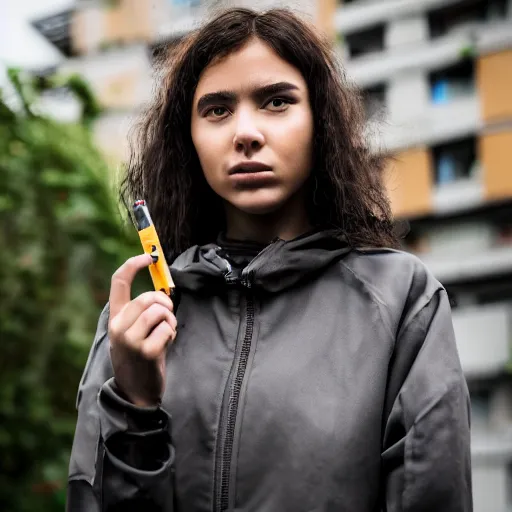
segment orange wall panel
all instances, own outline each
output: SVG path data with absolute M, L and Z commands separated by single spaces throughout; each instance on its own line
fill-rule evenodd
M 148 41 L 152 39 L 155 34 L 154 33 L 152 19 L 152 8 L 153 6 L 151 0 L 127 0 L 127 9 L 129 12 L 129 23 L 130 21 L 129 32 L 134 39 L 140 39 Z
M 85 20 L 86 14 L 83 10 L 76 10 L 72 15 L 70 28 L 72 45 L 73 51 L 78 54 L 82 54 L 87 52 L 87 33 L 86 18 Z
M 480 155 L 483 165 L 483 175 L 486 199 L 491 200 L 512 197 L 512 131 L 501 132 L 483 135 L 480 139 Z
M 509 50 L 483 56 L 478 59 L 477 69 L 478 85 L 481 99 L 482 117 L 485 121 L 496 121 L 508 119 L 512 119 L 512 50 Z
M 151 13 L 152 5 L 150 0 L 121 0 L 117 6 L 105 9 L 105 21 L 106 31 L 105 38 L 107 41 L 122 42 L 127 42 L 135 40 L 150 40 L 154 34 Z
M 114 41 L 116 42 L 125 40 L 124 35 L 125 18 L 124 13 L 124 2 L 121 2 L 119 6 L 106 8 L 104 12 L 105 20 L 105 41 Z
M 336 34 L 335 35 L 334 17 L 337 6 L 337 0 L 322 0 L 317 2 L 317 12 L 316 23 L 321 32 L 334 41 Z
M 433 186 L 432 165 L 430 152 L 425 148 L 413 148 L 395 155 L 389 164 L 385 174 L 385 182 L 394 215 L 398 217 L 414 216 L 429 213 L 432 209 L 432 194 Z

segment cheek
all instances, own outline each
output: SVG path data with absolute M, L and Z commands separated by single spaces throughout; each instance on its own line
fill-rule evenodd
M 312 116 L 308 113 L 301 113 L 301 115 L 293 116 L 286 125 L 282 126 L 282 131 L 278 137 L 281 155 L 295 168 L 299 167 L 303 170 L 309 170 L 311 163 L 311 159 L 313 140 L 313 121 Z
M 216 136 L 207 130 L 199 129 L 201 130 L 192 130 L 192 140 L 205 176 L 209 179 L 214 177 L 219 166 L 220 158 L 223 152 L 222 145 L 222 137 Z

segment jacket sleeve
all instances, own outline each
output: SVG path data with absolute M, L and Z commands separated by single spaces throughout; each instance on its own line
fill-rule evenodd
M 384 442 L 382 459 L 385 478 L 383 484 L 385 511 L 390 512 L 472 512 L 471 456 L 470 451 L 470 410 L 469 395 L 457 352 L 449 302 L 445 290 L 439 287 L 430 298 L 421 297 L 403 313 L 403 320 L 397 336 L 394 353 L 390 365 L 384 426 Z
M 108 304 L 100 316 L 95 339 L 79 387 L 77 401 L 78 417 L 70 460 L 67 503 L 67 512 L 113 512 L 118 511 L 173 512 L 173 468 L 174 452 L 171 440 L 171 418 L 161 407 L 140 408 L 126 401 L 118 391 L 113 378 L 107 332 L 108 318 Z

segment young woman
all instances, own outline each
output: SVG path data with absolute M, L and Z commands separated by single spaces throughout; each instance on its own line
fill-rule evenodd
M 381 183 L 382 157 L 373 155 L 363 137 L 364 123 L 360 102 L 337 69 L 328 45 L 309 27 L 287 11 L 274 10 L 261 14 L 241 8 L 225 12 L 182 41 L 162 63 L 161 84 L 140 128 L 139 145 L 130 165 L 123 190 L 125 199 L 146 198 L 165 249 L 179 293 L 179 309 L 164 293 L 149 291 L 131 300 L 130 285 L 136 273 L 151 264 L 150 255 L 135 256 L 113 275 L 109 304 L 101 315 L 96 336 L 78 393 L 78 420 L 70 467 L 68 511 L 171 511 L 368 512 L 471 511 L 471 490 L 468 392 L 458 359 L 446 292 L 415 256 L 392 249 L 396 246 L 389 208 Z

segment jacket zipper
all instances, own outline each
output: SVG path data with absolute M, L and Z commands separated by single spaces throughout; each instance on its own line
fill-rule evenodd
M 229 509 L 229 484 L 231 473 L 231 465 L 236 423 L 240 394 L 250 353 L 254 324 L 254 299 L 250 292 L 246 296 L 246 328 L 234 379 L 231 384 L 231 389 L 229 394 L 227 415 L 221 427 L 224 433 L 220 459 L 218 465 L 218 477 L 219 487 L 216 486 L 217 494 L 215 501 L 215 512 L 223 512 Z M 233 274 L 231 266 L 226 259 L 222 258 L 226 265 L 224 276 L 227 283 L 233 285 L 238 283 L 250 290 L 252 286 L 254 270 L 248 270 L 243 272 L 241 277 Z M 270 251 L 280 239 L 276 238 L 258 255 Z
M 229 484 L 231 473 L 231 464 L 236 422 L 239 402 L 241 390 L 250 352 L 254 325 L 254 300 L 252 296 L 248 295 L 246 301 L 246 327 L 235 376 L 232 382 L 228 403 L 228 408 L 227 415 L 224 426 L 224 437 L 219 466 L 220 470 L 220 490 L 217 497 L 216 508 L 217 512 L 223 512 L 228 510 L 229 502 Z M 251 287 L 251 282 L 247 279 L 242 282 L 247 288 Z

